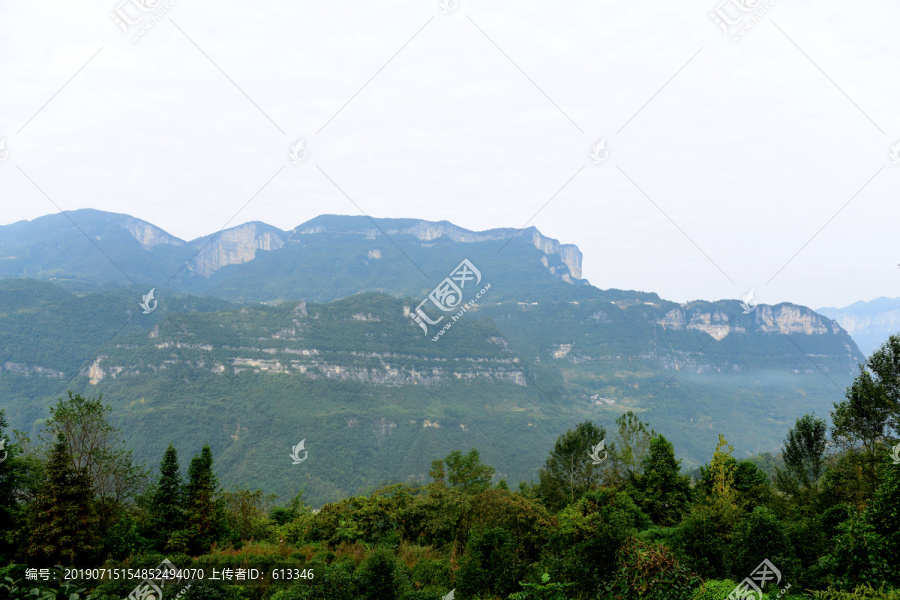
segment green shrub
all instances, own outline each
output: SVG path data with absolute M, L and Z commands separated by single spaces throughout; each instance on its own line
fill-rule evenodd
M 575 584 L 569 583 L 550 582 L 550 575 L 543 572 L 540 583 L 520 583 L 526 590 L 509 595 L 509 600 L 568 600 L 567 590 Z
M 362 597 L 359 592 L 360 588 L 356 577 L 346 569 L 338 567 L 327 567 L 321 569 L 317 568 L 315 572 L 315 578 L 307 583 L 279 589 L 271 596 L 270 600 L 357 600 Z
M 681 560 L 686 566 L 695 571 L 705 578 L 723 578 L 726 574 L 725 558 L 727 549 L 727 540 L 721 529 L 722 524 L 718 522 L 713 512 L 702 507 L 698 507 L 691 511 L 685 518 L 673 536 L 673 544 Z
M 645 543 L 633 537 L 624 544 L 618 555 L 618 568 L 613 579 L 607 586 L 606 590 L 611 600 L 629 600 L 639 598 L 645 600 L 689 600 L 694 592 L 702 583 L 702 579 L 678 562 L 673 553 L 666 546 Z
M 57 581 L 39 582 L 19 580 L 15 581 L 7 576 L 0 584 L 0 597 L 11 600 L 89 600 L 93 597 L 86 593 L 86 588 L 79 588 L 69 583 Z
M 705 581 L 700 587 L 696 589 L 691 597 L 691 600 L 724 600 L 738 584 L 728 579 L 722 580 L 717 580 L 711 579 Z
M 361 592 L 360 598 L 364 600 L 398 600 L 401 594 L 408 586 L 408 580 L 405 573 L 405 568 L 393 554 L 386 549 L 380 548 L 370 554 L 359 566 L 356 571 L 356 576 Z
M 627 494 L 608 489 L 601 489 L 587 493 L 574 504 L 568 506 L 558 515 L 559 526 L 546 546 L 543 564 L 554 580 L 573 582 L 575 595 L 592 596 L 608 581 L 615 571 L 617 553 L 625 540 L 650 526 L 650 521 L 640 510 Z
M 794 553 L 794 549 L 781 523 L 773 511 L 765 507 L 756 507 L 753 512 L 743 518 L 737 526 L 729 547 L 728 558 L 730 574 L 739 579 L 749 576 L 766 558 L 775 565 L 781 573 L 783 579 L 796 580 L 797 562 Z
M 808 579 L 816 588 L 832 587 L 836 589 L 849 590 L 866 583 L 887 581 L 896 576 L 896 567 L 890 567 L 885 558 L 884 541 L 862 515 L 855 513 L 852 517 L 838 527 L 839 534 L 834 538 L 832 552 L 822 557 L 807 572 Z
M 415 590 L 408 590 L 402 595 L 400 600 L 442 600 L 445 594 L 436 588 L 431 589 Z
M 876 589 L 867 583 L 857 587 L 852 591 L 846 591 L 830 588 L 824 591 L 809 591 L 814 600 L 900 600 L 900 591 L 896 590 L 885 590 L 883 583 L 880 588 Z
M 515 552 L 515 544 L 509 531 L 502 528 L 493 528 L 480 533 L 471 534 L 457 577 L 457 592 L 463 598 L 472 598 L 478 595 L 490 595 L 504 597 L 519 590 L 519 580 L 524 579 L 527 572 L 526 565 L 520 561 Z
M 421 560 L 412 568 L 411 579 L 413 586 L 417 589 L 421 589 L 429 587 L 438 587 L 450 589 L 452 584 L 453 574 L 449 561 L 439 560 Z

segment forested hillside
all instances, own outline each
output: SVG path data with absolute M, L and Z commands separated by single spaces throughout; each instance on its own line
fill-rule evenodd
M 513 486 L 474 448 L 430 456 L 426 480 L 389 485 L 311 510 L 302 491 L 286 499 L 243 485 L 221 486 L 218 455 L 206 444 L 180 452 L 170 443 L 159 455 L 158 469 L 151 471 L 134 461 L 131 449 L 108 419 L 112 409 L 101 400 L 70 393 L 53 405 L 36 438 L 6 435 L 6 417 L 0 410 L 0 440 L 5 448 L 0 468 L 0 561 L 0 593 L 17 600 L 29 597 L 104 600 L 142 598 L 297 600 L 587 600 L 839 599 L 896 600 L 900 554 L 900 442 L 897 437 L 900 338 L 894 337 L 870 358 L 844 398 L 831 406 L 831 422 L 805 413 L 785 433 L 783 452 L 740 459 L 721 433 L 695 480 L 684 474 L 671 441 L 629 410 L 607 428 L 587 420 L 576 424 L 543 449 L 544 459 L 536 477 Z M 291 451 L 295 468 L 306 469 L 318 459 L 300 443 Z
M 846 333 L 810 310 L 785 304 L 743 315 L 736 302 L 674 304 L 651 294 L 596 290 L 586 285 L 580 300 L 494 301 L 494 288 L 436 343 L 408 316 L 419 301 L 368 293 L 325 304 L 301 302 L 238 305 L 206 297 L 183 296 L 157 289 L 158 309 L 143 315 L 138 288 L 76 295 L 44 282 L 9 280 L 0 282 L 0 390 L 12 427 L 33 433 L 39 429 L 48 407 L 68 390 L 111 399 L 111 421 L 121 428 L 138 458 L 149 463 L 171 442 L 181 451 L 208 442 L 216 455 L 223 483 L 238 482 L 289 497 L 302 488 L 315 506 L 388 482 L 425 481 L 431 456 L 441 456 L 454 449 L 478 447 L 501 476 L 513 481 L 533 479 L 547 444 L 576 423 L 589 419 L 607 426 L 629 409 L 654 422 L 674 443 L 687 468 L 702 464 L 719 432 L 727 433 L 739 456 L 777 450 L 785 429 L 804 411 L 824 412 L 852 380 L 860 355 Z M 311 457 L 302 470 L 291 467 L 289 449 L 304 438 Z

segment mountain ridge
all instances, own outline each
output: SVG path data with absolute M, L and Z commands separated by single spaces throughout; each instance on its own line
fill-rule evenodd
M 872 353 L 886 341 L 889 336 L 900 332 L 900 298 L 880 297 L 870 301 L 859 301 L 842 308 L 827 307 L 816 309 L 817 312 L 834 320 L 853 337 L 862 352 L 868 355 Z
M 183 291 L 201 292 L 211 277 L 224 268 L 254 262 L 260 253 L 295 249 L 308 245 L 310 238 L 333 240 L 343 235 L 353 236 L 359 241 L 375 241 L 384 235 L 394 244 L 400 243 L 392 237 L 418 241 L 420 250 L 441 239 L 456 244 L 482 244 L 525 240 L 544 255 L 543 267 L 556 278 L 567 283 L 581 285 L 588 283 L 581 279 L 583 255 L 577 247 L 546 236 L 533 226 L 520 230 L 505 228 L 474 232 L 445 221 L 436 222 L 419 219 L 370 218 L 362 216 L 321 215 L 286 231 L 260 221 L 250 221 L 190 240 L 182 240 L 153 224 L 126 214 L 105 212 L 94 209 L 79 209 L 63 214 L 53 214 L 0 227 L 0 276 L 72 279 L 90 283 L 124 283 L 122 275 L 134 282 L 157 284 L 162 276 L 167 283 L 180 274 L 173 285 L 183 284 Z M 100 258 L 95 253 L 99 248 L 114 265 L 88 265 L 89 261 Z M 373 248 L 366 254 L 377 261 L 384 249 Z M 80 248 L 75 252 L 58 253 L 61 245 Z M 121 231 L 131 239 L 122 238 Z
M 118 288 L 79 296 L 52 283 L 26 279 L 0 280 L 0 394 L 13 427 L 36 434 L 52 401 L 70 390 L 89 396 L 103 395 L 113 408 L 111 417 L 131 442 L 139 459 L 153 461 L 171 440 L 181 452 L 192 452 L 208 440 L 220 462 L 223 484 L 239 482 L 290 497 L 302 487 L 316 504 L 390 480 L 423 479 L 430 460 L 454 449 L 474 447 L 512 481 L 534 477 L 548 443 L 579 421 L 592 420 L 611 428 L 617 415 L 632 409 L 674 442 L 687 466 L 702 464 L 721 431 L 741 455 L 776 450 L 785 430 L 802 412 L 825 412 L 854 377 L 861 355 L 848 334 L 809 309 L 784 304 L 744 315 L 737 300 L 676 304 L 646 293 L 596 289 L 589 297 L 522 302 L 485 296 L 435 344 L 407 315 L 421 299 L 376 293 L 358 294 L 330 302 L 236 303 L 157 290 L 158 308 L 142 315 L 139 288 Z M 282 461 L 289 446 L 304 438 L 315 461 L 298 471 Z

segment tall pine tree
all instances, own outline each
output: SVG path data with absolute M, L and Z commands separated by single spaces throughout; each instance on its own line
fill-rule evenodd
M 49 567 L 57 564 L 68 565 L 89 564 L 96 550 L 95 521 L 92 509 L 92 493 L 91 482 L 85 469 L 74 469 L 66 438 L 60 433 L 48 459 L 46 470 L 46 480 L 31 507 L 28 520 L 30 537 L 26 552 L 30 566 Z
M 206 444 L 199 455 L 192 459 L 188 472 L 186 516 L 187 522 L 186 529 L 189 537 L 188 548 L 195 555 L 206 553 L 222 533 L 224 520 L 224 508 L 219 492 L 217 479 L 213 470 L 213 460 L 210 448 Z
M 171 442 L 164 454 L 160 464 L 160 476 L 152 493 L 148 509 L 150 528 L 147 536 L 153 540 L 160 551 L 166 551 L 173 535 L 185 527 L 185 513 L 184 509 L 185 491 L 178 461 L 177 452 Z
M 658 435 L 651 439 L 648 453 L 643 459 L 641 464 L 643 473 L 636 478 L 635 485 L 638 503 L 645 513 L 658 525 L 671 526 L 678 524 L 690 500 L 690 484 L 689 477 L 680 473 L 680 461 L 675 458 L 673 446 L 664 436 Z

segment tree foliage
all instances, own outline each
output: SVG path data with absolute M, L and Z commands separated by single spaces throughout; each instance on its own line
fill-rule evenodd
M 30 508 L 28 522 L 29 537 L 27 555 L 30 564 L 46 567 L 58 564 L 67 565 L 79 565 L 90 564 L 96 550 L 95 519 L 91 503 L 91 483 L 85 467 L 77 469 L 73 466 L 68 441 L 60 434 L 48 458 L 45 483 Z
M 210 447 L 205 444 L 200 454 L 195 456 L 190 463 L 186 491 L 186 529 L 188 550 L 195 554 L 201 554 L 208 551 L 224 529 L 224 509 L 217 478 L 213 469 L 213 459 Z
M 776 469 L 776 483 L 781 492 L 793 495 L 815 492 L 816 487 L 824 471 L 827 440 L 827 424 L 824 419 L 817 419 L 810 413 L 797 419 L 794 427 L 789 431 L 783 446 L 784 469 Z
M 671 526 L 676 525 L 681 519 L 691 499 L 690 478 L 680 473 L 680 461 L 675 458 L 673 445 L 662 435 L 658 435 L 651 439 L 648 453 L 643 458 L 641 464 L 641 474 L 636 476 L 634 484 L 636 502 L 656 525 Z
M 596 465 L 590 455 L 591 449 L 606 438 L 605 429 L 587 421 L 578 424 L 574 429 L 569 429 L 558 438 L 543 467 L 539 471 L 539 494 L 543 502 L 554 511 L 576 501 L 587 492 L 597 487 L 600 483 L 604 465 Z

